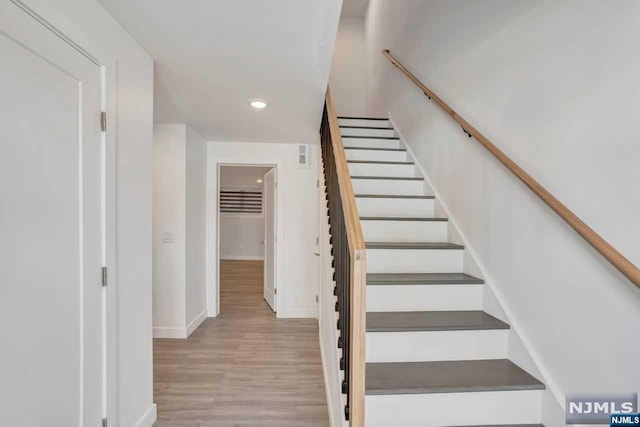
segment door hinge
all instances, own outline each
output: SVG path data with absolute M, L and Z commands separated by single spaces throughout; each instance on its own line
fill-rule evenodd
M 320 302 L 319 301 L 319 297 L 320 296 L 316 295 L 315 298 L 316 303 Z
M 277 288 L 275 288 L 274 291 L 274 295 L 277 295 Z
M 102 427 L 108 427 L 107 418 L 103 418 L 102 421 Z
M 101 283 L 103 287 L 105 287 L 107 286 L 108 278 L 107 272 L 107 268 L 105 265 L 103 268 L 102 266 L 101 279 Z
M 319 180 L 317 180 L 316 183 L 316 187 L 319 188 Z
M 106 112 L 101 112 L 100 117 L 100 122 L 101 130 L 102 132 L 106 132 L 107 128 L 107 121 Z
M 316 240 L 316 245 L 319 245 L 319 237 L 317 237 Z

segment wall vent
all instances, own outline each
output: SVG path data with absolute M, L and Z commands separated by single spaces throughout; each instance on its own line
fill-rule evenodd
M 298 144 L 297 147 L 297 163 L 296 161 L 297 168 L 309 168 L 309 145 L 307 144 Z

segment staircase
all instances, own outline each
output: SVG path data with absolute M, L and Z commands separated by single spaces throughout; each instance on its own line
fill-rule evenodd
M 541 418 L 542 383 L 507 358 L 509 325 L 483 311 L 483 280 L 464 273 L 465 247 L 449 242 L 448 219 L 435 216 L 435 199 L 408 153 L 386 119 L 339 117 L 339 123 L 366 246 L 367 293 L 366 302 L 366 381 L 365 418 L 367 426 L 443 426 L 458 425 L 495 426 L 538 425 Z

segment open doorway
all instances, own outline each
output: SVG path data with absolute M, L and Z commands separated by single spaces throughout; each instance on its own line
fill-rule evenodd
M 273 316 L 277 309 L 276 260 L 276 168 L 270 166 L 220 165 L 218 185 L 218 234 L 219 296 L 221 316 L 254 316 L 259 313 L 264 315 Z

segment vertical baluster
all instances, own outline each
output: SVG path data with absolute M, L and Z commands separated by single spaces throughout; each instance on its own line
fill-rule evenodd
M 339 331 L 339 346 L 342 352 L 341 364 L 344 374 L 344 379 L 342 385 L 342 391 L 346 396 L 345 416 L 349 421 L 349 407 L 351 400 L 349 389 L 351 351 L 350 346 L 350 326 L 351 262 L 347 229 L 340 189 L 336 159 L 336 153 L 334 152 L 327 109 L 325 104 L 320 132 L 321 132 L 321 149 L 327 197 L 327 206 L 329 215 L 330 239 L 332 250 L 334 272 L 333 277 L 335 284 L 335 292 L 338 302 L 338 318 L 337 327 Z

